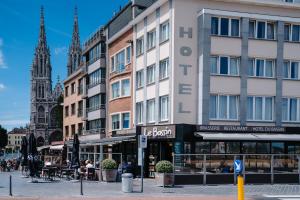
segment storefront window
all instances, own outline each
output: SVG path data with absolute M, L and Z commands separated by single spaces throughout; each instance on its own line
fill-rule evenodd
M 256 143 L 254 142 L 243 142 L 242 149 L 242 153 L 247 154 L 255 154 L 256 152 Z
M 284 143 L 282 142 L 274 142 L 276 143 L 272 143 L 272 153 L 275 154 L 283 154 L 284 152 Z
M 240 152 L 240 142 L 227 142 L 226 145 L 226 150 L 228 154 L 239 154 Z
M 265 141 L 265 143 L 261 142 L 258 142 L 257 145 L 257 153 L 260 154 L 269 154 L 270 152 L 270 143 L 266 143 Z
M 225 153 L 225 142 L 211 142 L 211 153 L 214 154 L 221 154 Z
M 210 143 L 208 142 L 196 142 L 195 145 L 195 154 L 209 154 L 210 152 Z

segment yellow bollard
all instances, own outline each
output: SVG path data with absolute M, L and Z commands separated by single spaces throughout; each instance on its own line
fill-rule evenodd
M 239 175 L 238 176 L 238 200 L 244 200 L 244 181 L 243 176 Z

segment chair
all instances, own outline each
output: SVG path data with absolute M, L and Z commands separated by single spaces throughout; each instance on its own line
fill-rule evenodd
M 87 180 L 95 180 L 95 168 L 87 168 L 87 172 L 86 176 Z

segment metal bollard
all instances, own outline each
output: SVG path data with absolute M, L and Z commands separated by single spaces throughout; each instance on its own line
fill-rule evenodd
M 83 195 L 83 183 L 82 176 L 80 176 L 80 195 Z
M 12 177 L 10 174 L 9 183 L 9 196 L 12 196 Z

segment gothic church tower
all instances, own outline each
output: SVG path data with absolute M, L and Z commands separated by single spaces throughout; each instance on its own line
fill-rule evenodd
M 39 146 L 50 143 L 49 139 L 52 133 L 61 131 L 56 126 L 54 117 L 56 116 L 57 108 L 57 99 L 53 97 L 52 92 L 52 82 L 51 75 L 52 69 L 50 61 L 50 51 L 47 42 L 45 29 L 44 18 L 44 12 L 43 7 L 41 7 L 40 20 L 40 27 L 39 34 L 38 43 L 35 49 L 34 57 L 31 69 L 31 107 L 30 126 L 30 130 L 35 134 Z M 57 96 L 57 94 L 54 95 Z
M 68 75 L 69 76 L 74 72 L 80 67 L 82 51 L 80 43 L 79 30 L 78 24 L 78 20 L 77 7 L 75 7 L 74 16 L 74 21 L 72 39 L 71 44 L 69 48 L 68 57 L 68 61 L 67 65 Z

